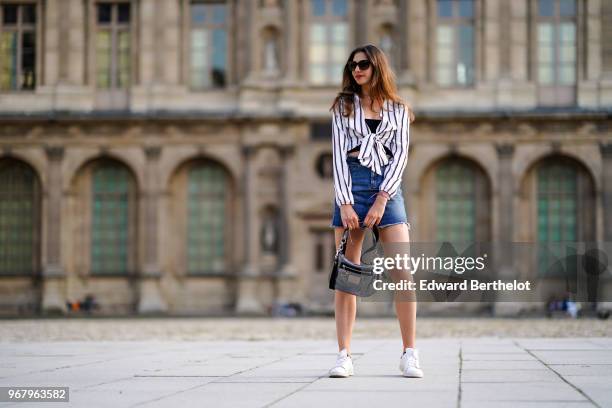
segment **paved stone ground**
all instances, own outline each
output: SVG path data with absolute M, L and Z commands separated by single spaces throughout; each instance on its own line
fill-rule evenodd
M 352 349 L 355 365 L 355 375 L 347 379 L 327 378 L 326 372 L 335 360 L 336 346 L 334 339 L 186 341 L 33 341 L 0 343 L 0 386 L 70 386 L 70 403 L 44 403 L 44 407 L 258 407 L 318 407 L 337 406 L 358 407 L 395 406 L 448 407 L 573 407 L 612 407 L 612 337 L 543 338 L 533 337 L 459 337 L 424 338 L 417 341 L 425 374 L 422 380 L 401 377 L 398 367 L 401 344 L 399 339 L 380 338 L 371 332 L 369 338 L 354 339 Z M 39 403 L 0 403 L 0 407 L 41 407 Z

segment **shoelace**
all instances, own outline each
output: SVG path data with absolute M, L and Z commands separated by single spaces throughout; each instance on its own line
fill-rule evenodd
M 336 366 L 342 366 L 345 361 L 351 358 L 349 357 L 351 356 L 341 356 L 339 357 L 338 357 L 336 362 Z
M 410 355 L 408 358 L 407 364 L 410 366 L 413 366 L 417 368 L 421 368 L 419 366 L 419 361 L 414 355 Z

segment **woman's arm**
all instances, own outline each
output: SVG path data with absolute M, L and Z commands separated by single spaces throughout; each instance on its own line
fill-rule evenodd
M 398 124 L 398 129 L 396 129 L 394 139 L 392 145 L 393 158 L 384 171 L 383 181 L 380 186 L 379 190 L 386 192 L 391 199 L 396 193 L 401 183 L 403 173 L 407 163 L 409 140 L 409 128 L 408 113 L 405 106 L 401 105 L 401 108 L 395 113 L 396 121 Z
M 335 198 L 338 206 L 345 204 L 354 204 L 354 201 L 351 189 L 352 183 L 350 172 L 346 160 L 347 156 L 346 147 L 346 135 L 339 109 L 335 108 L 332 120 L 332 132 L 334 179 Z

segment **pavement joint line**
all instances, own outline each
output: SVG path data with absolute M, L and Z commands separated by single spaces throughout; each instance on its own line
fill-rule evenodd
M 268 404 L 263 406 L 262 408 L 266 408 L 270 407 L 295 394 L 301 391 L 307 392 L 309 391 L 304 389 L 323 378 L 329 378 L 328 373 L 324 373 L 313 380 L 313 381 L 306 383 L 301 387 L 287 394 Z M 362 356 L 366 355 L 367 353 L 380 347 L 382 344 L 390 342 L 388 340 L 381 343 L 381 344 L 377 344 L 367 351 L 362 353 L 354 354 Z M 301 355 L 307 355 L 309 354 L 303 353 L 298 353 Z M 359 360 L 359 357 L 354 360 L 356 361 Z M 353 355 L 351 351 L 351 359 Z M 335 379 L 338 380 L 343 380 L 341 379 Z
M 494 369 L 489 368 L 467 368 L 464 370 L 469 371 L 490 371 Z M 522 368 L 519 370 L 528 371 L 547 371 L 546 369 L 536 368 Z M 517 368 L 496 368 L 493 370 L 498 371 L 517 371 Z M 506 361 L 507 363 L 507 360 L 503 360 Z
M 469 384 L 522 384 L 527 383 L 531 384 L 538 383 L 553 383 L 553 381 L 536 380 L 514 381 L 501 380 L 503 381 L 464 381 L 464 383 Z
M 132 406 L 132 407 L 141 406 L 139 405 L 147 404 L 180 394 L 186 392 L 191 391 L 198 388 L 202 388 L 211 383 L 216 382 L 217 381 L 212 381 L 207 383 L 197 385 L 183 390 L 179 390 L 173 393 L 167 394 L 151 400 L 143 401 Z M 251 369 L 248 369 L 241 372 L 235 373 L 229 376 L 190 376 L 189 377 L 204 378 L 228 378 L 234 375 L 249 371 Z M 283 358 L 280 359 L 273 362 L 269 363 L 270 364 L 283 360 Z M 250 368 L 253 369 L 261 367 L 261 366 Z M 189 376 L 176 376 L 177 377 L 187 377 Z M 167 376 L 158 376 L 161 377 L 169 377 Z
M 565 349 L 561 349 L 557 348 L 553 349 L 547 348 L 531 348 L 528 350 L 537 351 L 572 351 L 593 352 L 601 352 L 607 350 L 605 349 L 571 349 L 573 348 Z
M 320 379 L 328 377 L 328 374 L 321 374 L 323 375 L 319 376 L 312 381 L 304 384 L 305 385 L 291 392 L 286 395 L 282 396 L 269 404 L 263 406 L 262 408 L 266 408 L 270 407 L 291 396 L 303 390 L 305 391 L 309 391 L 308 390 L 304 390 L 308 386 L 313 384 Z M 351 359 L 353 355 L 351 352 Z M 362 355 L 365 353 L 361 353 Z M 358 360 L 358 357 L 357 359 L 354 360 Z
M 310 382 L 306 381 L 217 381 L 214 383 L 225 384 L 310 384 Z
M 84 386 L 79 388 L 75 388 L 75 392 L 86 389 L 92 387 L 94 387 L 102 385 L 110 384 L 124 380 L 133 378 L 133 376 L 128 376 L 130 377 L 124 377 L 117 379 L 112 380 L 110 381 L 106 381 L 101 383 Z
M 102 360 L 78 364 L 64 366 L 32 371 L 25 373 L 20 374 L 13 376 L 4 377 L 3 379 L 12 379 L 39 373 L 45 373 L 71 368 L 85 367 L 85 366 L 103 363 L 124 359 L 126 355 L 122 355 L 124 356 Z M 160 354 L 156 350 L 151 352 L 146 352 L 142 354 L 138 354 L 137 356 L 144 356 L 154 354 L 152 355 Z M 171 349 L 167 351 L 172 351 Z
M 524 359 L 516 359 L 512 360 L 500 359 L 481 359 L 465 358 L 464 356 L 463 361 L 479 361 L 498 362 L 508 362 L 527 361 L 535 361 L 532 359 L 528 359 L 530 360 Z
M 490 355 L 491 354 L 496 355 L 500 354 L 507 355 L 515 354 L 519 355 L 523 355 L 526 353 L 524 352 L 481 352 L 465 351 L 466 356 L 467 355 L 471 355 L 473 354 L 478 355 L 482 354 L 486 355 Z
M 131 407 L 135 407 L 161 400 L 181 393 L 193 390 L 197 388 L 203 387 L 207 385 L 209 383 L 204 383 L 206 384 L 200 384 L 183 390 L 179 390 L 175 392 L 165 395 L 163 395 L 157 398 L 140 402 L 133 405 L 131 405 Z
M 539 399 L 536 401 L 529 399 L 497 399 L 492 401 L 493 402 L 525 402 L 538 404 L 549 403 L 563 403 L 564 405 L 569 404 L 583 404 L 587 401 L 573 401 L 561 400 L 549 399 L 551 400 L 543 399 Z M 491 402 L 491 400 L 483 400 L 483 402 Z
M 133 375 L 135 376 L 129 378 L 143 377 L 141 378 L 189 378 L 193 377 L 198 378 L 224 378 L 228 376 L 201 375 Z
M 274 401 L 270 403 L 263 406 L 262 407 L 262 408 L 266 408 L 270 407 L 295 394 L 303 390 L 306 391 L 305 392 L 309 390 L 304 390 L 307 387 L 317 381 L 328 376 L 325 374 L 318 377 L 311 382 L 306 383 L 301 387 L 291 392 L 286 395 L 282 396 Z
M 524 348 L 528 353 L 534 357 L 539 361 L 546 367 L 551 371 L 557 375 L 560 379 L 574 389 L 596 407 L 599 408 L 603 408 L 599 404 L 595 402 L 592 398 L 581 389 L 563 377 L 562 375 L 532 352 L 530 349 Z M 514 339 L 515 344 L 519 345 L 518 342 Z
M 550 364 L 550 366 L 612 366 L 612 363 L 595 363 L 589 362 L 587 363 L 558 363 Z
M 215 383 L 227 383 L 222 381 L 212 381 L 194 387 L 183 390 L 180 390 L 174 393 L 162 396 L 158 398 L 150 400 L 144 401 L 132 406 L 134 407 L 145 404 L 151 403 L 157 401 L 185 392 L 190 391 L 197 388 L 203 388 L 210 384 Z M 295 354 L 291 354 L 287 356 L 279 358 L 279 359 L 253 367 L 234 373 L 228 376 L 218 376 L 215 378 L 230 378 L 236 375 L 248 372 L 249 371 L 264 367 L 268 365 L 274 364 L 289 358 Z M 225 353 L 222 355 L 229 355 L 232 353 Z M 202 376 L 193 376 L 196 377 L 204 377 Z M 303 353 L 297 353 L 300 354 L 305 354 Z

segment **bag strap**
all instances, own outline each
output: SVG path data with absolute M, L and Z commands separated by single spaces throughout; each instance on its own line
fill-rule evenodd
M 377 245 L 379 238 L 379 232 L 378 228 L 375 224 L 371 229 L 374 235 L 374 240 L 372 246 L 365 251 L 361 255 L 362 258 L 367 254 L 375 249 Z M 348 238 L 349 234 L 349 228 L 344 228 L 343 235 L 339 247 L 336 253 L 336 258 L 339 253 L 345 254 L 346 248 L 346 242 Z

